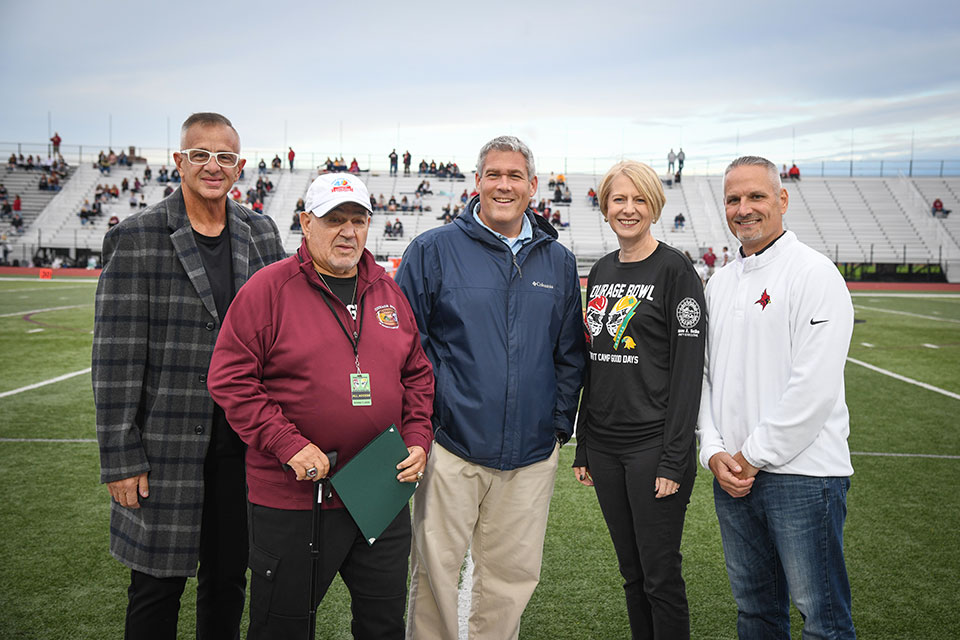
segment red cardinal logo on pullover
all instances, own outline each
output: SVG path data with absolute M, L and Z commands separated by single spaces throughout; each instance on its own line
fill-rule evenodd
M 766 290 L 765 288 L 761 296 L 755 303 L 761 305 L 762 311 L 772 301 Z

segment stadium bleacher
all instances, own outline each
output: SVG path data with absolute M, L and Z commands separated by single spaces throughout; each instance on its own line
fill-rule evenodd
M 785 224 L 804 241 L 836 262 L 868 263 L 943 262 L 954 267 L 947 272 L 953 281 L 960 278 L 960 178 L 907 178 L 902 176 L 878 178 L 805 177 L 802 181 L 784 183 L 791 197 Z M 122 219 L 138 209 L 129 207 L 127 195 L 105 205 L 103 215 L 84 226 L 76 215 L 85 199 L 93 200 L 94 187 L 105 180 L 111 184 L 142 175 L 142 166 L 115 169 L 109 177 L 86 165 L 75 169 L 61 191 L 40 206 L 43 210 L 28 217 L 27 204 L 36 204 L 36 184 L 30 189 L 23 188 L 25 209 L 25 234 L 11 241 L 61 249 L 99 251 L 111 214 Z M 665 187 L 667 200 L 659 223 L 652 228 L 656 238 L 698 257 L 710 246 L 718 253 L 724 245 L 735 249 L 739 244 L 725 225 L 721 176 L 685 176 L 681 184 Z M 474 173 L 461 180 L 429 178 L 433 193 L 423 197 L 424 212 L 375 212 L 366 246 L 381 260 L 400 257 L 413 237 L 440 224 L 441 207 L 459 204 L 463 189 L 473 190 Z M 567 174 L 567 183 L 573 196 L 572 203 L 560 205 L 561 217 L 569 226 L 558 229 L 559 241 L 576 253 L 581 272 L 585 274 L 596 259 L 617 248 L 616 238 L 586 195 L 590 187 L 596 188 L 600 177 L 588 174 Z M 265 213 L 277 222 L 286 251 L 294 252 L 302 239 L 299 231 L 289 230 L 295 206 L 316 174 L 313 170 L 270 171 L 275 187 L 265 206 Z M 397 175 L 375 171 L 360 174 L 372 195 L 411 199 L 422 177 Z M 955 214 L 941 220 L 930 215 L 930 203 L 938 196 Z M 148 204 L 161 199 L 163 186 L 153 181 L 143 188 Z M 403 222 L 403 238 L 385 236 L 384 225 L 398 218 Z M 550 173 L 543 173 L 535 200 L 552 195 L 547 187 Z M 684 229 L 674 230 L 673 219 L 681 211 L 687 220 Z M 256 169 L 248 171 L 241 192 L 256 180 Z M 9 193 L 20 192 L 9 177 L 17 172 L 6 178 Z

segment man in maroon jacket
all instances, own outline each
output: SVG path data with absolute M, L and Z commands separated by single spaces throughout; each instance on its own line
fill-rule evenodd
M 432 437 L 431 419 L 434 380 L 431 366 L 422 349 L 415 320 L 405 296 L 364 247 L 369 227 L 370 200 L 363 182 L 351 174 L 323 174 L 309 186 L 300 220 L 304 240 L 297 254 L 261 270 L 238 293 L 221 329 L 209 371 L 208 388 L 247 447 L 246 460 L 251 539 L 250 566 L 252 571 L 249 639 L 303 637 L 310 603 L 308 598 L 312 483 L 331 471 L 325 451 L 338 450 L 340 467 L 391 424 L 397 424 L 410 455 L 396 466 L 398 482 L 417 482 L 422 475 Z M 411 520 L 405 507 L 377 540 L 370 546 L 336 494 L 324 503 L 319 599 L 338 571 L 351 593 L 354 638 L 402 638 Z

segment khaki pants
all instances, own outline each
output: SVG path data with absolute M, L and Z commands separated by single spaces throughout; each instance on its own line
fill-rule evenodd
M 539 580 L 544 537 L 559 455 L 559 447 L 545 460 L 516 470 L 500 471 L 465 461 L 434 442 L 424 477 L 414 498 L 410 593 L 406 637 L 416 640 L 456 640 L 458 636 L 458 587 L 459 571 L 469 544 L 474 564 L 472 602 L 468 628 L 469 638 L 505 640 L 518 637 L 521 615 Z

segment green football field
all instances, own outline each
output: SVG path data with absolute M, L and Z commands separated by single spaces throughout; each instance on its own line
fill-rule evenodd
M 854 602 L 854 617 L 860 637 L 889 639 L 960 638 L 960 559 L 960 427 L 960 294 L 854 293 L 857 320 L 846 375 L 854 467 L 845 542 Z M 89 370 L 95 281 L 74 279 L 0 278 L 0 539 L 0 638 L 121 638 L 128 572 L 108 554 L 108 493 L 98 482 L 98 458 Z M 591 490 L 576 484 L 569 469 L 574 448 L 563 449 L 546 539 L 542 580 L 523 617 L 521 638 L 586 640 L 630 637 L 614 551 Z M 725 573 L 709 473 L 701 470 L 692 496 L 683 543 L 684 563 L 694 638 L 734 639 L 736 612 Z M 345 588 L 338 581 L 320 606 L 319 638 L 349 638 L 349 604 Z M 193 587 L 189 581 L 180 620 L 181 638 L 193 638 Z M 794 612 L 794 638 L 800 638 L 800 616 Z

